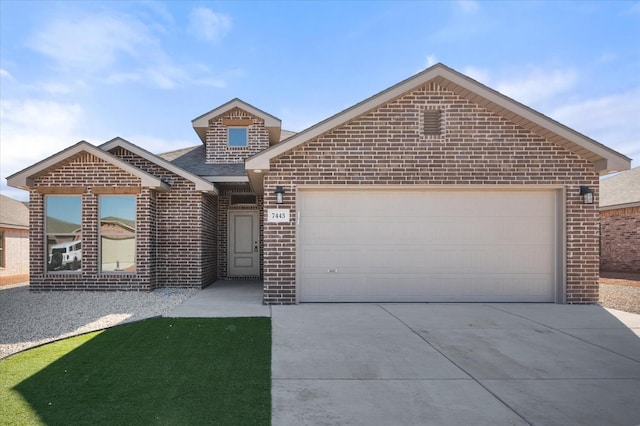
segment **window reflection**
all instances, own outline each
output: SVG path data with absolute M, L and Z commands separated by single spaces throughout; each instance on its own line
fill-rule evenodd
M 46 259 L 47 271 L 81 271 L 82 261 L 81 204 L 81 196 L 46 196 L 45 203 L 46 221 L 45 225 L 46 239 Z
M 135 257 L 136 253 L 136 238 L 135 234 L 136 224 L 136 196 L 100 196 L 100 255 L 101 271 L 106 272 L 132 272 L 136 271 Z

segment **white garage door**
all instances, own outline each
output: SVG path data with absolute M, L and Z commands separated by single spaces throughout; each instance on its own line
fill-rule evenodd
M 485 301 L 553 302 L 558 274 L 558 191 L 410 190 L 299 190 L 298 260 L 299 300 L 303 302 L 338 301 L 348 302 Z

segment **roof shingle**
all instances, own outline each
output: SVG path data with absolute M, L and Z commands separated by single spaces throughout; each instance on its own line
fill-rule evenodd
M 11 228 L 28 229 L 29 225 L 29 208 L 24 203 L 0 194 L 0 226 Z
M 605 207 L 640 202 L 640 167 L 636 167 L 630 170 L 625 171 L 611 177 L 600 180 L 600 199 L 599 203 L 600 207 Z

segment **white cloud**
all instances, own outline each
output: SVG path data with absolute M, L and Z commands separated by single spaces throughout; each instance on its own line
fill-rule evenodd
M 56 95 L 66 95 L 74 93 L 79 89 L 85 88 L 86 84 L 81 80 L 73 82 L 67 83 L 63 83 L 54 81 L 48 82 L 44 82 L 36 85 L 33 89 L 39 91 L 43 91 L 49 94 Z
M 0 101 L 0 169 L 2 173 L 2 178 L 0 185 L 2 192 L 6 192 L 6 182 L 4 178 L 29 166 L 77 142 L 81 139 L 78 135 L 78 127 L 82 120 L 83 110 L 79 105 L 60 103 L 35 99 L 29 99 L 20 101 L 14 101 L 4 100 Z
M 109 84 L 139 83 L 146 84 L 163 89 L 174 89 L 178 87 L 189 85 L 213 87 L 218 88 L 222 88 L 226 87 L 226 82 L 223 78 L 205 77 L 200 77 L 196 76 L 197 73 L 176 67 L 170 64 L 166 64 L 147 68 L 140 69 L 129 72 L 114 73 L 106 77 L 103 81 Z
M 439 62 L 435 54 L 430 54 L 432 55 L 428 55 L 426 61 L 426 66 L 427 68 L 432 66 Z
M 474 0 L 460 0 L 456 2 L 456 4 L 457 8 L 463 12 L 466 13 L 470 14 L 475 13 L 480 9 L 480 6 L 478 2 Z
M 511 69 L 509 79 L 492 76 L 489 71 L 471 66 L 463 68 L 463 73 L 490 87 L 494 88 L 518 101 L 542 111 L 550 117 L 619 152 L 633 159 L 636 167 L 640 161 L 640 122 L 637 117 L 640 111 L 640 88 L 631 89 L 624 92 L 596 98 L 584 98 L 579 101 L 569 101 L 566 96 L 571 92 L 574 99 L 579 80 L 578 74 L 571 69 L 553 69 L 545 71 L 535 69 L 524 71 Z M 544 104 L 543 109 L 540 104 Z
M 70 15 L 55 17 L 30 37 L 28 46 L 56 62 L 59 70 L 73 72 L 73 77 L 90 82 L 95 80 L 110 84 L 121 84 L 136 83 L 163 89 L 173 89 L 190 85 L 216 87 L 223 87 L 227 84 L 220 76 L 201 71 L 201 64 L 179 61 L 168 53 L 162 44 L 163 38 L 172 32 L 152 19 L 144 19 L 149 13 L 160 14 L 165 22 L 172 24 L 172 18 L 166 8 L 151 6 L 140 16 L 113 13 Z M 215 14 L 208 9 L 200 8 L 192 17 L 194 31 L 206 40 L 216 40 L 230 29 L 231 20 L 223 15 Z M 49 85 L 48 92 L 56 94 L 70 93 L 72 88 L 68 85 Z
M 638 117 L 640 110 L 640 87 L 625 92 L 569 104 L 558 107 L 550 115 L 555 119 L 611 148 L 616 150 L 633 159 L 636 167 L 640 161 L 640 121 Z
M 210 42 L 217 42 L 231 30 L 232 24 L 231 18 L 229 16 L 219 13 L 213 12 L 211 9 L 200 7 L 193 10 L 190 15 L 188 31 L 199 39 Z
M 490 85 L 490 75 L 488 71 L 483 69 L 471 66 L 468 66 L 463 69 L 463 73 L 469 77 L 485 85 Z
M 624 15 L 631 15 L 640 14 L 640 1 L 636 1 L 638 2 L 634 2 L 628 9 L 623 12 Z
M 128 57 L 137 58 L 155 45 L 155 41 L 151 36 L 146 25 L 135 19 L 125 16 L 96 15 L 72 16 L 56 17 L 32 36 L 28 43 L 29 47 L 55 60 L 62 69 L 78 69 L 95 71 L 114 66 L 123 55 Z
M 505 81 L 500 82 L 495 86 L 498 91 L 524 104 L 531 105 L 547 100 L 557 95 L 568 91 L 574 87 L 578 81 L 578 76 L 576 72 L 572 70 L 550 70 L 534 69 L 527 74 L 521 73 L 515 73 L 516 77 Z
M 13 78 L 13 77 L 8 71 L 4 69 L 0 69 L 0 78 L 14 79 Z

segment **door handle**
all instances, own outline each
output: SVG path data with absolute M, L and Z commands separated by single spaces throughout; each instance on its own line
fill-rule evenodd
M 258 252 L 259 250 L 258 242 L 254 242 L 254 252 Z

